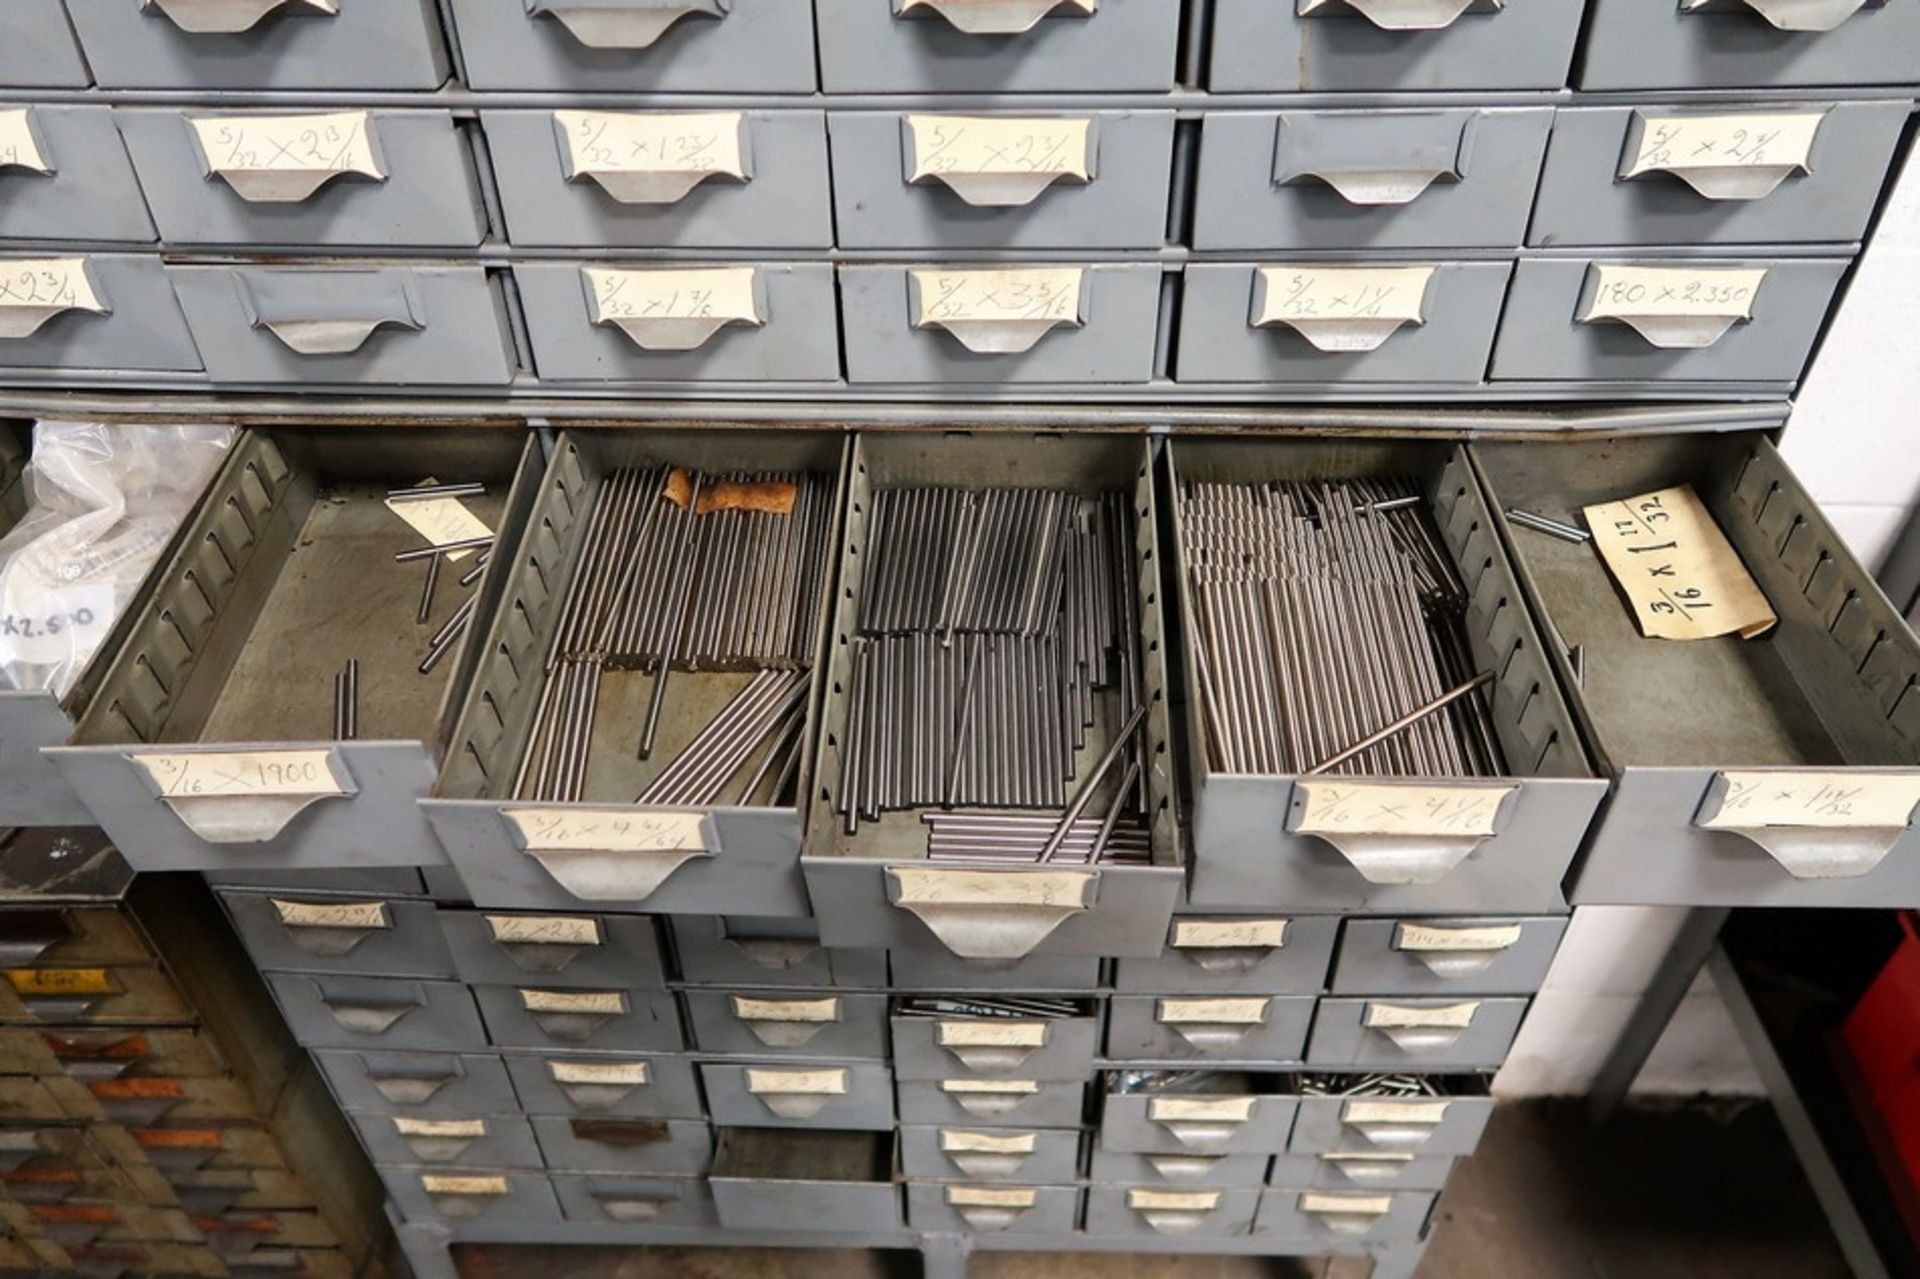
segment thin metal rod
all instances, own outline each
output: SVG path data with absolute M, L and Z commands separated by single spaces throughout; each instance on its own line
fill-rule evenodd
M 1459 699 L 1466 696 L 1494 679 L 1494 672 L 1483 672 L 1324 761 L 1304 771 L 1304 775 L 1320 774 L 1332 768 L 1411 727 Z
M 675 584 L 676 597 L 670 623 L 660 648 L 648 709 L 638 750 L 639 759 L 649 759 L 656 736 L 679 630 L 683 624 L 692 590 L 691 580 L 682 580 L 677 574 Z M 679 561 L 690 561 L 689 554 L 698 520 L 697 505 L 703 478 L 698 472 L 690 475 L 689 493 L 685 507 L 686 519 L 677 554 Z M 692 571 L 691 562 L 683 563 L 682 572 L 690 576 Z
M 406 502 L 446 498 L 459 498 L 484 495 L 486 491 L 485 484 L 475 482 L 447 485 L 426 485 L 403 489 L 388 490 L 387 497 L 388 502 Z
M 459 579 L 459 586 L 466 587 L 472 585 L 482 574 L 490 563 L 491 549 L 481 551 L 473 567 Z
M 394 556 L 395 562 L 408 562 L 440 556 L 460 551 L 488 547 L 492 545 L 495 539 L 492 535 L 399 552 Z
M 417 624 L 424 625 L 429 621 L 439 576 L 440 567 L 444 557 L 434 556 L 428 559 L 428 569 L 416 618 Z
M 1038 861 L 1050 861 L 1074 823 L 1089 804 L 1095 790 L 1104 776 L 1126 749 L 1133 735 L 1146 720 L 1148 708 L 1143 702 L 1134 711 L 1124 726 L 1110 744 L 1107 751 L 1082 783 L 1073 800 L 1061 818 L 1053 834 L 1043 847 Z
M 1591 533 L 1576 526 L 1517 508 L 1508 508 L 1505 513 L 1508 520 L 1521 526 L 1577 544 L 1591 542 Z

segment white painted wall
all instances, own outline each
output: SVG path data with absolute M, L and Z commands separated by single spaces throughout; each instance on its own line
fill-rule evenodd
M 1858 557 L 1876 568 L 1920 499 L 1920 157 L 1919 151 L 1909 161 L 1803 390 L 1783 440 L 1784 453 Z M 1590 907 L 1577 911 L 1565 943 L 1495 1089 L 1505 1095 L 1575 1094 L 1586 1091 L 1674 934 L 1682 912 L 1670 908 Z M 1701 975 L 1637 1083 L 1642 1092 L 1759 1094 L 1762 1087 L 1707 976 Z

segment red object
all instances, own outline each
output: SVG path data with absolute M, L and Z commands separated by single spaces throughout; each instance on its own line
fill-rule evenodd
M 1898 915 L 1903 934 L 1901 942 L 1849 1014 L 1843 1026 L 1843 1038 L 1912 1185 L 1920 1189 L 1920 914 L 1905 910 Z

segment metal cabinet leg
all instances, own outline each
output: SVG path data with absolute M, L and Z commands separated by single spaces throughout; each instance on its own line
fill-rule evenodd
M 967 1235 L 953 1234 L 926 1234 L 919 1237 L 923 1262 L 923 1279 L 966 1279 L 969 1259 L 973 1248 L 972 1241 Z
M 459 1279 L 459 1272 L 451 1256 L 451 1233 L 444 1228 L 430 1224 L 402 1221 L 390 1205 L 388 1211 L 398 1243 L 415 1279 Z
M 1690 908 L 1679 930 L 1596 1077 L 1589 1094 L 1587 1106 L 1590 1119 L 1603 1124 L 1621 1104 L 1713 950 L 1730 910 L 1724 907 Z
M 1373 1266 L 1370 1279 L 1412 1279 L 1424 1252 L 1424 1244 L 1407 1244 L 1383 1248 L 1372 1254 Z

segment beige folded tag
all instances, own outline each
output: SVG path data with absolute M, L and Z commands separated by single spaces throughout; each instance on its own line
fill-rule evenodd
M 603 944 L 602 926 L 600 920 L 590 917 L 554 916 L 487 915 L 485 919 L 494 941 L 501 944 L 550 944 L 574 946 L 598 946 Z
M 1323 333 L 1306 330 L 1312 322 L 1369 322 L 1389 332 L 1402 324 L 1424 324 L 1426 299 L 1436 268 L 1432 266 L 1380 267 L 1351 267 L 1287 264 L 1257 267 L 1258 289 L 1253 321 L 1256 325 L 1299 324 L 1321 350 L 1369 349 L 1379 344 L 1375 326 L 1327 330 Z
M 486 1121 L 481 1118 L 461 1120 L 439 1120 L 421 1119 L 399 1116 L 392 1119 L 396 1130 L 402 1136 L 445 1138 L 484 1138 L 487 1134 Z
M 849 1073 L 843 1069 L 801 1070 L 782 1070 L 747 1068 L 745 1072 L 749 1092 L 759 1095 L 818 1094 L 844 1095 L 847 1091 Z
M 1642 267 L 1594 262 L 1590 267 L 1584 303 L 1574 318 L 1582 325 L 1609 321 L 1628 325 L 1654 348 L 1679 350 L 1702 349 L 1715 345 L 1734 325 L 1751 320 L 1754 301 L 1768 273 L 1767 269 L 1690 264 L 1676 267 Z
M 334 772 L 331 751 L 324 749 L 179 754 L 151 752 L 130 753 L 129 759 L 148 776 L 163 798 L 188 798 L 224 796 L 319 796 L 348 794 L 347 788 Z
M 1083 267 L 947 268 L 912 269 L 909 273 L 916 285 L 917 308 L 912 321 L 916 328 L 955 323 L 1031 322 L 1036 321 L 1072 324 L 1080 323 Z
M 1037 1148 L 1037 1133 L 1030 1132 L 1001 1134 L 967 1130 L 941 1129 L 939 1135 L 940 1150 L 951 1153 L 1031 1154 Z
M 1437 785 L 1301 780 L 1294 787 L 1303 800 L 1296 830 L 1309 834 L 1343 834 L 1423 837 L 1446 836 L 1491 836 L 1497 832 L 1497 821 L 1503 802 L 1519 788 L 1515 785 Z
M 745 114 L 738 112 L 616 112 L 557 110 L 552 115 L 565 142 L 568 178 L 587 173 L 724 175 L 743 180 L 748 177 L 744 139 Z
M 1132 1188 L 1127 1191 L 1129 1208 L 1145 1211 L 1157 1210 L 1187 1212 L 1210 1212 L 1219 1205 L 1221 1194 L 1218 1190 L 1208 1191 L 1178 1192 Z
M 34 135 L 31 123 L 31 108 L 0 110 L 0 168 L 20 168 L 43 174 L 51 173 L 51 167 Z
M 1391 1196 L 1364 1196 L 1315 1193 L 1304 1193 L 1299 1200 L 1301 1211 L 1319 1214 L 1345 1214 L 1380 1215 L 1390 1211 L 1393 1201 Z
M 1175 919 L 1171 934 L 1171 946 L 1184 949 L 1203 949 L 1280 948 L 1284 946 L 1289 920 L 1283 918 L 1265 919 L 1190 919 Z
M 421 1177 L 422 1188 L 428 1193 L 437 1195 L 492 1196 L 509 1194 L 509 1180 L 502 1175 L 482 1176 L 466 1175 L 462 1176 L 427 1174 Z
M 524 1008 L 529 1012 L 607 1014 L 623 1014 L 627 1011 L 626 994 L 620 991 L 568 991 L 529 989 L 520 989 L 519 994 Z
M 834 1022 L 839 1019 L 839 999 L 831 997 L 819 999 L 779 999 L 751 998 L 736 995 L 731 998 L 734 1015 L 740 1020 L 751 1021 L 806 1023 Z
M 565 1061 L 549 1061 L 549 1070 L 556 1082 L 563 1084 L 640 1086 L 649 1083 L 649 1063 L 642 1061 L 608 1062 Z
M 1037 1189 L 1029 1187 L 988 1187 L 950 1184 L 945 1189 L 947 1202 L 954 1207 L 975 1207 L 1030 1208 L 1036 1201 Z
M 1236 997 L 1232 998 L 1169 998 L 1160 1000 L 1158 1006 L 1158 1020 L 1164 1024 L 1249 1025 L 1265 1024 L 1272 1000 L 1262 997 Z
M 1796 111 L 1771 113 L 1693 114 L 1640 113 L 1641 134 L 1622 176 L 1632 177 L 1653 171 L 1774 168 L 1808 169 L 1813 142 L 1825 116 L 1825 111 Z
M 56 314 L 71 310 L 104 315 L 108 309 L 98 296 L 85 257 L 49 259 L 0 259 L 0 338 L 22 338 L 30 336 Z
M 938 870 L 894 866 L 893 873 L 899 885 L 898 904 L 905 905 L 930 904 L 1084 906 L 1087 887 L 1095 877 L 1091 871 L 1002 871 Z
M 322 903 L 298 902 L 274 898 L 270 900 L 282 924 L 290 928 L 340 929 L 345 930 L 382 929 L 391 927 L 387 902 L 381 901 Z
M 940 1081 L 940 1088 L 949 1094 L 1011 1094 L 1030 1095 L 1039 1092 L 1039 1082 L 1030 1080 L 997 1080 L 989 1079 L 975 1080 L 952 1079 Z
M 1410 1101 L 1362 1099 L 1348 1101 L 1342 1112 L 1342 1121 L 1351 1124 L 1410 1124 L 1425 1125 L 1438 1124 L 1444 1120 L 1450 1104 L 1446 1101 Z
M 1029 117 L 1025 118 L 911 114 L 905 117 L 909 142 L 908 175 L 910 182 L 943 175 L 1053 175 L 1087 181 L 1093 175 L 1092 118 Z
M 1712 516 L 1689 484 L 1587 507 L 1583 511 L 1595 545 L 1608 570 L 1627 597 L 1639 630 L 1651 639 L 1698 640 L 1736 633 L 1746 640 L 1768 632 L 1778 623 L 1777 615 Z
M 1920 773 L 1800 770 L 1728 771 L 1719 774 L 1725 783 L 1725 795 L 1714 814 L 1700 817 L 1695 824 L 1706 829 L 1807 828 L 1906 828 L 1912 824 L 1916 806 L 1920 804 Z
M 1241 1123 L 1250 1118 L 1258 1098 L 1253 1094 L 1215 1097 L 1155 1097 L 1148 1100 L 1148 1118 L 1155 1122 Z
M 709 268 L 581 268 L 588 287 L 593 323 L 665 321 L 709 321 L 719 324 L 762 325 L 765 321 L 756 287 L 757 267 L 745 266 Z
M 1396 950 L 1412 952 L 1472 952 L 1507 949 L 1517 943 L 1523 935 L 1523 926 L 1519 924 L 1471 927 L 1448 927 L 1401 922 L 1397 927 L 1393 945 Z
M 566 852 L 581 851 L 642 852 L 692 849 L 707 850 L 702 830 L 705 818 L 703 813 L 648 810 L 609 811 L 560 808 L 519 808 L 503 810 L 503 816 L 516 830 L 529 850 Z
M 1048 1024 L 1044 1021 L 983 1020 L 941 1021 L 936 1026 L 937 1041 L 941 1047 L 1015 1047 L 1038 1048 L 1046 1044 Z
M 283 174 L 291 183 L 277 190 L 249 184 L 246 192 L 283 200 L 303 198 L 314 190 L 315 180 L 349 172 L 384 180 L 388 174 L 373 149 L 371 113 L 365 110 L 309 115 L 263 115 L 193 116 L 187 117 L 211 172 L 231 178 Z
M 1395 1029 L 1402 1028 L 1462 1029 L 1470 1026 L 1481 1004 L 1478 1000 L 1441 1006 L 1418 1006 L 1376 1003 L 1368 1003 L 1365 1008 L 1364 1025 L 1369 1028 Z

